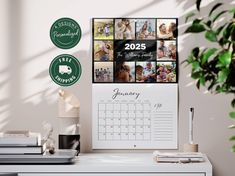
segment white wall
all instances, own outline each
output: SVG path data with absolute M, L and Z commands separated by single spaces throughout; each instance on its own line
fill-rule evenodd
M 83 72 L 81 78 L 77 84 L 68 88 L 76 94 L 81 100 L 81 121 L 82 151 L 87 152 L 91 151 L 91 80 L 92 73 L 91 42 L 91 17 L 178 17 L 180 25 L 179 33 L 182 33 L 185 28 L 183 15 L 185 15 L 193 5 L 194 1 L 180 0 L 118 0 L 114 1 L 108 0 L 86 0 L 84 1 L 74 0 L 0 0 L 0 17 L 1 23 L 0 32 L 1 36 L 0 49 L 1 53 L 0 76 L 0 130 L 15 129 L 28 129 L 34 131 L 42 131 L 41 123 L 45 120 L 52 123 L 55 129 L 55 138 L 58 131 L 57 108 L 57 94 L 59 87 L 52 82 L 49 76 L 48 71 L 49 64 L 55 56 L 64 53 L 74 54 L 81 62 L 83 68 Z M 235 131 L 229 130 L 226 127 L 233 122 L 226 115 L 231 109 L 229 104 L 232 97 L 221 95 L 211 95 L 203 91 L 199 91 L 195 88 L 195 84 L 189 76 L 190 69 L 180 65 L 179 90 L 179 146 L 181 151 L 183 145 L 187 140 L 188 110 L 190 106 L 194 106 L 196 110 L 195 131 L 195 139 L 200 145 L 200 151 L 206 153 L 213 163 L 215 176 L 233 176 L 235 172 L 234 164 L 235 162 L 235 153 L 230 153 L 230 148 L 232 144 L 227 140 Z M 55 20 L 62 17 L 70 17 L 76 20 L 81 26 L 83 34 L 82 38 L 79 44 L 72 49 L 66 50 L 59 49 L 54 46 L 50 40 L 49 35 L 49 31 L 52 24 Z M 202 45 L 203 40 L 199 40 L 199 36 L 180 36 L 179 41 L 179 50 L 180 62 L 186 59 L 190 49 L 196 44 Z M 208 11 L 205 7 L 201 13 Z M 229 3 L 233 0 L 226 0 Z

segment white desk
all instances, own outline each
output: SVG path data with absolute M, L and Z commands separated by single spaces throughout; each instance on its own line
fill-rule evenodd
M 205 155 L 205 162 L 200 163 L 178 164 L 173 164 L 157 163 L 153 160 L 152 153 L 114 153 L 116 154 L 108 153 L 91 153 L 89 154 L 83 154 L 76 160 L 75 164 L 69 165 L 0 165 L 0 173 L 18 173 L 19 176 L 212 176 L 212 165 Z

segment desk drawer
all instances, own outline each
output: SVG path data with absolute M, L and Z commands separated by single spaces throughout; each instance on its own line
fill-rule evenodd
M 107 173 L 101 174 L 87 174 L 81 173 L 83 174 L 77 173 L 55 173 L 57 174 L 49 173 L 39 173 L 41 174 L 35 173 L 21 173 L 17 175 L 20 176 L 206 176 L 206 174 L 202 173 L 158 173 L 148 174 L 150 173 L 142 174 L 137 174 L 139 173 L 134 174 L 130 173 L 130 174 L 125 173 L 123 174 L 111 174 Z

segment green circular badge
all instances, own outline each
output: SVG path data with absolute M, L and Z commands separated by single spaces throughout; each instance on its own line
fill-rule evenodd
M 68 49 L 72 48 L 77 45 L 81 38 L 81 29 L 78 23 L 72 19 L 68 18 L 61 18 L 56 21 L 55 21 L 50 30 L 50 37 L 53 43 L 58 47 L 64 49 Z
M 81 75 L 81 73 L 82 71 L 80 62 L 73 56 L 68 54 L 62 54 L 53 59 L 53 60 L 50 65 L 49 70 L 50 75 L 53 81 L 57 84 L 63 86 L 68 86 L 72 85 L 78 81 Z

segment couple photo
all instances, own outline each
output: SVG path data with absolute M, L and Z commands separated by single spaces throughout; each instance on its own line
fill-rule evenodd
M 177 35 L 177 28 L 176 19 L 157 19 L 157 39 L 176 39 Z

